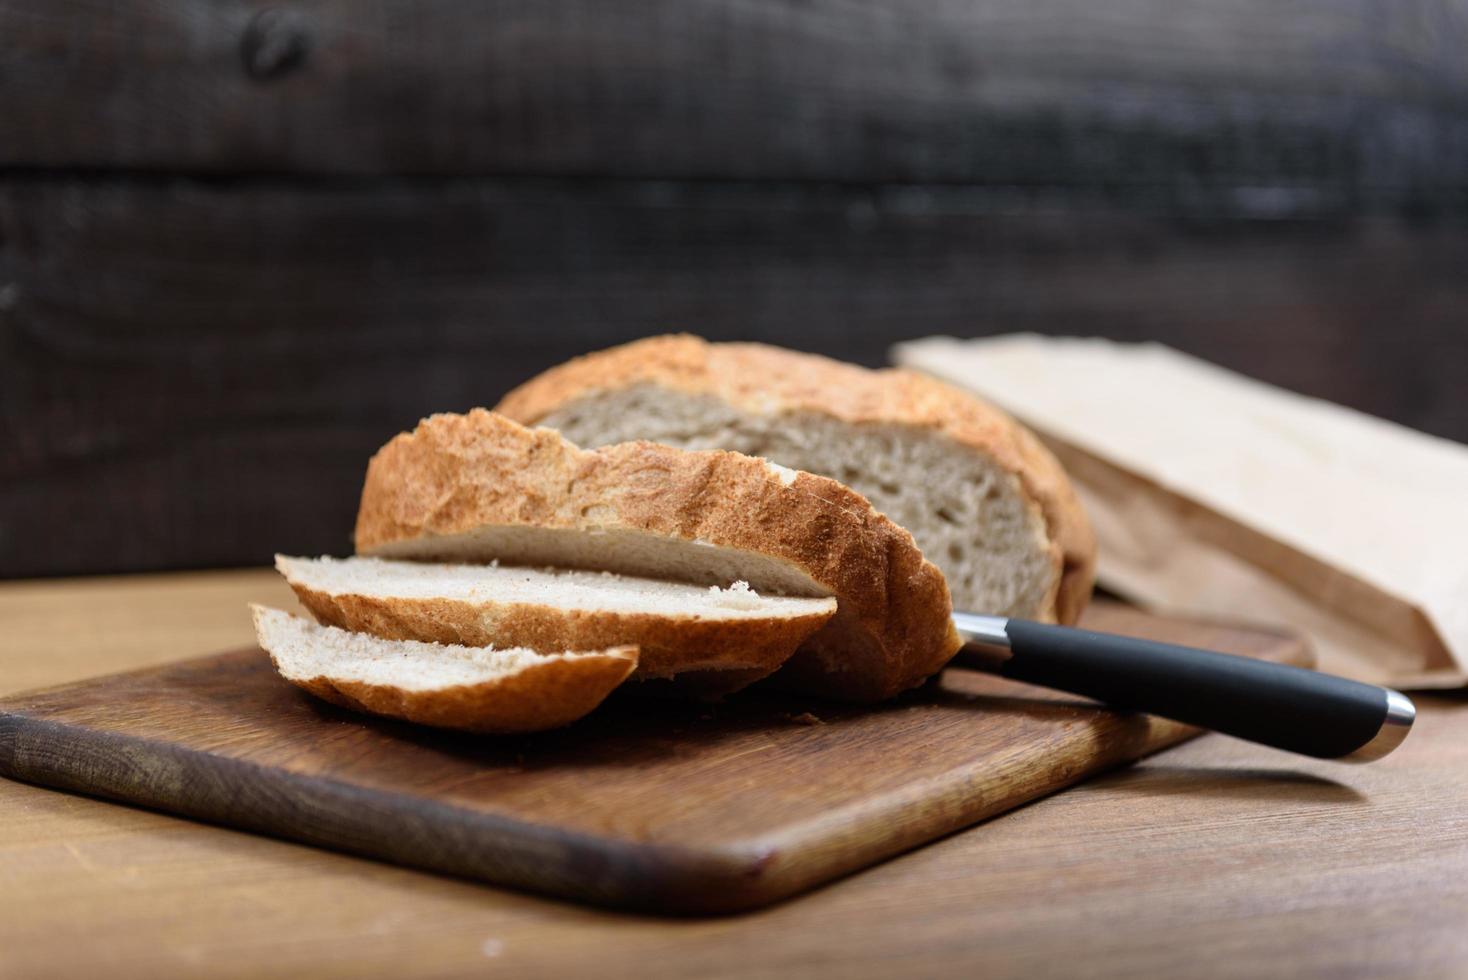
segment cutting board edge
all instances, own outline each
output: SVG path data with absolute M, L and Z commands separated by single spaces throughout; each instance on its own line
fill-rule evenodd
M 1049 797 L 1080 783 L 1149 757 L 1204 734 L 1203 730 L 1154 716 L 1134 715 L 1140 724 L 1133 739 L 1069 746 L 1072 754 L 1047 782 L 1032 784 L 1033 791 L 1022 796 L 975 795 L 962 776 L 949 775 L 952 785 L 942 794 L 925 796 L 908 788 L 875 807 L 871 798 L 847 808 L 862 818 L 842 828 L 842 813 L 824 815 L 819 819 L 752 838 L 738 845 L 753 850 L 750 859 L 762 858 L 768 865 L 773 895 L 765 904 L 804 893 Z M 798 857 L 807 845 L 817 845 L 823 854 L 844 840 L 851 842 L 848 859 L 804 866 Z M 912 812 L 936 807 L 950 807 L 950 814 L 942 821 L 949 829 L 935 834 L 929 825 L 911 820 Z M 883 816 L 891 817 L 887 824 L 897 829 L 882 842 L 873 843 L 870 826 L 884 822 Z M 786 854 L 798 855 L 787 867 Z
M 30 717 L 21 712 L 0 710 L 0 776 L 26 783 L 132 805 L 234 829 L 414 868 L 615 908 L 671 915 L 720 915 L 751 910 L 780 901 L 870 862 L 805 882 L 765 874 L 780 854 L 752 840 L 690 847 L 577 833 L 415 797 L 408 802 L 392 794 L 319 777 L 308 777 L 159 741 Z M 291 788 L 302 812 L 331 819 L 331 830 L 268 807 L 237 807 L 239 802 L 279 796 L 280 784 Z M 123 782 L 96 759 L 99 744 L 129 769 L 152 768 L 154 779 Z M 157 775 L 182 772 L 211 773 L 215 778 L 170 790 Z M 429 824 L 436 847 L 403 847 L 410 840 L 422 844 Z M 547 859 L 561 872 L 548 885 Z M 444 838 L 443 828 L 456 828 L 457 837 Z
M 23 782 L 129 804 L 229 828 L 443 874 L 621 909 L 668 915 L 727 915 L 758 909 L 812 890 L 937 839 L 928 825 L 910 820 L 912 791 L 897 794 L 882 807 L 893 816 L 887 840 L 873 844 L 868 831 L 873 822 L 870 800 L 844 829 L 844 812 L 776 832 L 727 842 L 684 846 L 580 833 L 416 797 L 408 798 L 335 780 L 304 776 L 161 741 L 27 716 L 23 711 L 0 710 L 0 775 Z M 1074 747 L 1074 758 L 1022 799 L 985 795 L 975 800 L 958 776 L 950 790 L 920 805 L 957 808 L 945 820 L 953 834 L 1191 739 L 1199 730 L 1148 716 L 1133 738 Z M 281 785 L 290 788 L 295 810 L 257 804 L 281 798 Z M 803 857 L 810 842 L 820 842 L 818 862 Z M 188 786 L 167 777 L 191 773 Z

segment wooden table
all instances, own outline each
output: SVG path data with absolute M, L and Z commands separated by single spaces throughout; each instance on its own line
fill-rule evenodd
M 1211 735 L 770 910 L 724 920 L 670 921 L 599 911 L 438 877 L 0 780 L 0 977 L 212 975 L 439 976 L 787 976 L 820 973 L 841 977 L 972 976 L 1301 976 L 1464 975 L 1468 962 L 1468 701 L 1456 696 L 1419 697 L 1422 718 L 1408 743 L 1386 763 L 1359 768 L 1305 760 Z M 246 600 L 294 604 L 271 572 L 246 571 L 0 584 L 0 694 L 193 655 L 249 642 Z

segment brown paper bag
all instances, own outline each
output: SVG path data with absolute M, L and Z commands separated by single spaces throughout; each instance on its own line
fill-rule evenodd
M 1402 687 L 1462 687 L 1468 677 L 1468 447 L 1248 379 L 1161 346 L 1015 335 L 969 341 L 935 338 L 898 345 L 893 359 L 974 391 L 1016 415 L 1040 434 L 1072 475 L 1098 534 L 1101 585 L 1158 612 L 1285 624 L 1310 636 L 1323 670 Z

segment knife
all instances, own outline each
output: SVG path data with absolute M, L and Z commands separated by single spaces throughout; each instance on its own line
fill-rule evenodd
M 1413 703 L 1401 692 L 1306 669 L 1195 648 L 1004 617 L 955 612 L 952 620 L 965 643 L 953 664 L 1095 699 L 1115 708 L 1151 714 L 1312 757 L 1349 762 L 1366 762 L 1381 758 L 1402 744 L 1417 715 Z

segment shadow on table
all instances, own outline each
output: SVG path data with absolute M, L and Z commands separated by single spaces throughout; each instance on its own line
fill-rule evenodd
M 1351 787 L 1324 777 L 1289 769 L 1208 767 L 1193 767 L 1147 764 L 1113 774 L 1093 784 L 1096 789 L 1117 790 L 1147 795 L 1185 795 L 1266 800 L 1290 799 L 1296 801 L 1354 805 L 1368 803 L 1368 797 Z

